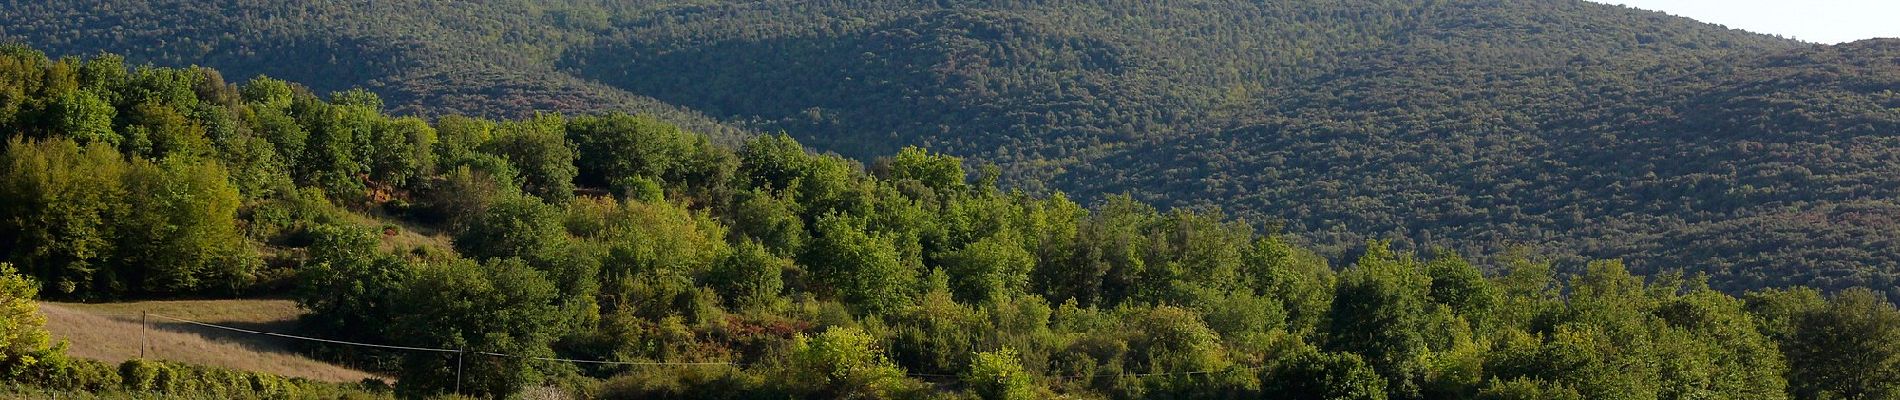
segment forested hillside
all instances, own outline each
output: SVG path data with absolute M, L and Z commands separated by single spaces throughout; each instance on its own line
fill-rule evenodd
M 1575 273 L 1559 273 L 1548 254 L 1525 248 L 1496 255 L 1401 251 L 1376 240 L 1350 262 L 1335 264 L 1288 239 L 1214 210 L 1162 210 L 1124 195 L 1086 203 L 998 187 L 999 169 L 968 171 L 957 157 L 908 146 L 868 168 L 842 156 L 815 154 L 787 135 L 755 136 L 733 149 L 655 118 L 616 113 L 489 119 L 450 115 L 430 121 L 384 114 L 381 97 L 360 89 L 323 94 L 266 76 L 231 85 L 212 69 L 127 68 L 118 56 L 54 59 L 17 45 L 0 52 L 0 343 L 0 381 L 51 390 L 220 398 L 430 398 L 459 393 L 485 399 L 555 391 L 588 398 L 1009 399 L 1705 399 L 1890 399 L 1900 395 L 1900 312 L 1878 292 L 1859 287 L 1830 293 L 1797 286 L 1731 295 L 1712 288 L 1700 274 L 1633 275 L 1619 260 L 1592 261 Z M 315 343 L 304 351 L 392 376 L 394 386 L 317 384 L 238 371 L 134 360 L 117 368 L 65 356 L 65 345 L 49 343 L 32 297 L 91 301 L 181 297 L 290 296 L 306 311 L 296 335 L 408 348 L 402 351 Z
M 244 79 L 262 73 L 305 83 L 323 93 L 361 86 L 377 93 L 399 114 L 525 117 L 536 111 L 635 111 L 735 144 L 752 132 L 785 132 L 821 151 L 837 152 L 866 164 L 911 144 L 999 167 L 1004 186 L 1040 193 L 1062 190 L 1088 203 L 1125 193 L 1163 208 L 1216 206 L 1266 227 L 1278 227 L 1335 261 L 1349 260 L 1367 239 L 1391 240 L 1400 249 L 1447 247 L 1484 255 L 1524 244 L 1550 252 L 1572 270 L 1591 258 L 1622 258 L 1642 274 L 1679 269 L 1710 273 L 1716 286 L 1731 291 L 1794 284 L 1874 287 L 1898 299 L 1895 216 L 1892 132 L 1900 131 L 1893 90 L 1900 82 L 1892 40 L 1823 47 L 1728 29 L 1661 14 L 1575 0 L 1305 1 L 1174 0 L 1160 1 L 603 1 L 84 1 L 13 4 L 0 11 L 0 35 L 64 55 L 124 52 L 134 64 L 209 65 Z
M 518 117 L 545 110 L 574 112 L 615 110 L 659 116 L 735 144 L 744 133 L 701 114 L 555 71 L 553 64 L 567 45 L 591 42 L 594 35 L 585 28 L 595 16 L 585 6 L 540 5 L 533 2 L 387 1 L 338 1 L 292 2 L 244 0 L 196 0 L 11 2 L 0 11 L 0 36 L 62 55 L 90 56 L 106 52 L 127 56 L 133 63 L 182 67 L 203 64 L 243 78 L 264 74 L 294 80 L 325 93 L 359 87 L 370 89 L 388 100 L 387 109 L 405 114 L 437 115 L 450 114 Z

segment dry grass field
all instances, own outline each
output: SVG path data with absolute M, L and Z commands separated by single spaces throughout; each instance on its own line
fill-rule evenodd
M 300 310 L 288 300 L 195 300 L 89 304 L 43 302 L 39 305 L 48 318 L 47 327 L 55 339 L 68 341 L 71 355 L 116 363 L 138 357 L 143 341 L 146 357 L 260 372 L 332 382 L 355 382 L 373 376 L 367 373 L 303 357 L 290 350 L 293 344 L 284 339 L 202 327 L 151 316 L 146 324 L 140 324 L 140 312 L 147 312 L 257 331 L 291 333 Z

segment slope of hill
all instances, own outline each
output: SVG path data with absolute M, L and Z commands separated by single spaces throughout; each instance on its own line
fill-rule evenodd
M 1713 274 L 1719 286 L 1737 289 L 1804 283 L 1836 289 L 1856 285 L 1892 289 L 1900 265 L 1891 256 L 1897 144 L 1890 136 L 1900 128 L 1894 88 L 1900 88 L 1900 41 L 1877 40 L 1723 59 L 1711 66 L 1660 72 L 1662 77 L 1621 77 L 1583 69 L 1534 71 L 1524 78 L 1554 82 L 1538 85 L 1493 85 L 1450 82 L 1407 84 L 1418 80 L 1383 74 L 1351 75 L 1270 101 L 1278 110 L 1219 132 L 1147 141 L 1059 178 L 1107 192 L 1129 191 L 1182 204 L 1217 204 L 1283 218 L 1289 231 L 1304 232 L 1322 244 L 1362 241 L 1358 232 L 1429 246 L 1457 246 L 1477 254 L 1515 244 L 1541 245 L 1597 258 L 1627 257 L 1637 268 L 1697 270 Z M 1413 72 L 1434 68 L 1414 63 Z
M 167 301 L 106 304 L 40 303 L 40 309 L 47 317 L 47 328 L 54 338 L 67 341 L 69 354 L 116 364 L 139 356 L 142 340 L 150 358 L 268 373 L 331 382 L 354 383 L 373 376 L 363 372 L 306 358 L 293 352 L 294 344 L 253 336 L 246 336 L 164 320 L 153 320 L 150 327 L 141 326 L 139 311 L 157 312 L 212 323 L 241 326 L 252 329 L 283 332 L 295 325 L 296 317 L 303 313 L 293 302 L 281 300 L 210 300 L 206 301 Z
M 377 90 L 400 112 L 518 115 L 534 110 L 638 109 L 724 138 L 743 135 L 740 129 L 789 132 L 803 143 L 865 160 L 911 143 L 1002 166 L 1004 182 L 1029 190 L 1065 190 L 1088 202 L 1121 192 L 1166 206 L 1214 206 L 1255 219 L 1272 219 L 1339 260 L 1370 238 L 1395 239 L 1402 248 L 1447 247 L 1475 254 L 1523 244 L 1584 258 L 1625 257 L 1639 270 L 1683 269 L 1712 273 L 1720 287 L 1739 289 L 1791 283 L 1894 289 L 1900 263 L 1881 248 L 1892 242 L 1889 159 L 1896 149 L 1881 136 L 1895 131 L 1893 41 L 1816 46 L 1645 11 L 1573 0 L 1322 1 L 1262 2 L 1232 0 L 1102 1 L 572 1 L 549 2 L 330 1 L 290 4 L 237 0 L 145 3 L 90 0 L 15 7 L 0 13 L 0 34 L 60 53 L 128 52 L 134 61 L 215 66 L 234 74 L 271 73 L 326 91 L 361 85 Z
M 613 110 L 650 114 L 718 138 L 734 141 L 746 133 L 700 114 L 628 92 L 555 72 L 549 60 L 557 56 L 563 43 L 587 41 L 588 32 L 553 25 L 570 19 L 561 7 L 509 2 L 353 1 L 285 2 L 242 0 L 102 1 L 13 3 L 0 12 L 0 36 L 22 41 L 57 55 L 90 56 L 104 52 L 125 55 L 130 61 L 168 66 L 202 65 L 217 68 L 239 80 L 262 74 L 293 80 L 324 93 L 356 87 L 370 88 L 383 96 L 394 111 L 427 115 L 453 114 L 516 118 L 537 111 L 583 112 Z
M 1495 275 L 1454 254 L 1420 255 L 1375 243 L 1351 263 L 1331 264 L 1310 250 L 1218 212 L 1160 209 L 1121 195 L 1089 208 L 1063 197 L 1000 191 L 988 172 L 973 182 L 957 157 L 909 147 L 867 170 L 840 156 L 814 154 L 784 135 L 759 136 L 732 150 L 652 118 L 615 114 L 494 121 L 454 116 L 431 121 L 382 114 L 377 95 L 353 89 L 323 99 L 288 82 L 264 78 L 233 86 L 212 69 L 128 68 L 115 57 L 53 60 L 30 48 L 0 45 L 0 225 L 0 331 L 13 332 L 0 352 L 4 381 L 59 391 L 202 392 L 211 397 L 344 397 L 359 389 L 412 399 L 458 394 L 479 397 L 966 399 L 970 398 L 1833 398 L 1900 391 L 1900 312 L 1873 290 L 1851 289 L 1830 296 L 1807 286 L 1726 294 L 1680 275 L 1636 276 L 1615 260 L 1594 261 L 1578 274 L 1559 275 L 1536 251 L 1505 254 Z M 129 362 L 116 369 L 49 348 L 33 298 L 124 299 L 219 297 L 263 292 L 294 298 L 241 309 L 179 302 L 95 306 L 120 312 L 147 307 L 188 317 L 280 326 L 294 314 L 300 334 L 409 348 L 401 352 L 317 346 L 312 353 L 400 378 L 388 390 L 370 385 L 315 387 L 230 369 Z M 1788 236 L 1850 218 L 1877 227 L 1882 218 L 1854 209 L 1795 219 Z M 1710 106 L 1740 112 L 1717 122 L 1772 127 L 1784 116 L 1748 119 L 1750 99 Z M 94 322 L 77 334 L 131 336 L 139 327 Z M 1759 68 L 1793 67 L 1835 57 L 1824 52 L 1770 61 Z M 1753 78 L 1696 89 L 1745 95 Z M 1820 171 L 1816 179 L 1852 179 L 1862 172 Z M 1763 128 L 1800 144 L 1804 131 Z M 1851 87 L 1801 104 L 1858 93 Z M 1208 136 L 1186 131 L 1178 144 Z M 1723 210 L 1697 202 L 1676 208 Z

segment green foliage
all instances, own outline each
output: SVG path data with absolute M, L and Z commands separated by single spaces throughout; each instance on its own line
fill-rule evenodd
M 601 116 L 585 116 L 573 118 L 567 122 L 566 133 L 579 152 L 577 181 L 581 184 L 596 187 L 605 187 L 622 178 L 639 177 L 679 182 L 692 154 L 699 151 L 704 144 L 701 137 L 681 131 L 678 127 L 649 117 L 620 114 L 609 114 Z
M 3 182 L 6 205 L 0 207 L 8 233 L 0 235 L 0 242 L 12 244 L 10 258 L 38 278 L 54 293 L 74 297 L 110 297 L 119 295 L 209 292 L 229 293 L 247 285 L 259 262 L 248 241 L 235 228 L 239 197 L 220 163 L 177 157 L 155 163 L 136 158 L 128 160 L 100 142 L 82 148 L 69 140 L 23 141 L 16 139 L 7 145 Z
M 810 270 L 818 284 L 822 285 L 819 292 L 828 294 L 871 313 L 881 313 L 895 310 L 908 302 L 920 279 L 919 272 L 902 263 L 893 237 L 889 234 L 867 232 L 860 221 L 833 214 L 818 220 L 814 242 L 800 259 Z
M 116 146 L 122 140 L 113 129 L 113 121 L 118 111 L 98 95 L 86 90 L 77 90 L 68 93 L 60 98 L 52 112 L 56 121 L 52 127 L 60 133 L 81 143 L 90 143 L 97 142 Z
M 973 389 L 979 397 L 985 400 L 1024 400 L 1036 398 L 1037 394 L 1033 389 L 1032 377 L 1023 369 L 1016 351 L 1008 348 L 1004 348 L 993 352 L 979 352 L 974 354 L 969 368 L 961 377 L 964 383 Z
M 946 272 L 951 276 L 950 286 L 960 302 L 979 303 L 998 298 L 1004 298 L 1023 293 L 1027 288 L 1031 272 L 1035 266 L 1035 260 L 1020 244 L 1020 240 L 1006 236 L 993 236 L 976 241 L 945 257 Z
M 401 187 L 413 179 L 427 176 L 434 166 L 433 150 L 437 132 L 422 120 L 411 118 L 381 120 L 372 130 L 367 144 L 370 149 L 367 155 L 371 179 L 384 184 Z
M 1857 289 L 1844 292 L 1829 300 L 1825 307 L 1797 314 L 1792 334 L 1780 344 L 1788 359 L 1790 388 L 1796 397 L 1806 399 L 1840 398 L 1845 399 L 1875 399 L 1900 397 L 1900 312 L 1878 294 L 1868 290 Z
M 939 154 L 934 154 L 918 147 L 906 147 L 897 153 L 890 161 L 888 179 L 898 183 L 906 181 L 915 181 L 941 195 L 954 195 L 966 189 L 966 177 L 960 158 Z
M 1583 400 L 1583 396 L 1572 389 L 1560 386 L 1554 386 L 1546 382 L 1521 378 L 1507 381 L 1495 381 L 1480 392 L 1477 398 L 1487 400 L 1532 400 L 1537 399 L 1560 400 Z
M 477 263 L 470 261 L 425 264 L 395 297 L 394 320 L 387 322 L 387 338 L 398 339 L 404 345 L 506 354 L 514 356 L 490 356 L 479 353 L 462 353 L 462 392 L 482 396 L 495 396 L 516 393 L 529 385 L 540 383 L 545 373 L 556 368 L 540 361 L 522 358 L 550 356 L 560 316 L 556 304 L 558 293 L 554 285 L 544 275 L 518 260 L 509 259 Z M 456 386 L 456 354 L 430 353 L 410 353 L 403 360 L 402 377 L 397 388 L 400 392 L 417 395 L 447 393 Z
M 966 74 L 968 92 L 867 93 L 866 99 L 956 103 L 1037 88 L 1062 88 L 1066 112 L 975 113 L 903 133 L 922 136 L 969 126 L 1048 126 L 1080 149 L 1038 166 L 1069 177 L 1137 151 L 1195 145 L 1137 165 L 1207 164 L 1079 182 L 1090 187 L 1169 177 L 1165 185 L 1129 187 L 1086 208 L 1059 192 L 1003 191 L 992 172 L 971 185 L 959 157 L 994 148 L 1041 160 L 1039 144 L 1001 140 L 1023 130 L 991 130 L 904 150 L 868 169 L 842 156 L 813 154 L 787 135 L 758 136 L 735 150 L 654 118 L 618 114 L 514 120 L 391 118 L 381 108 L 405 109 L 412 100 L 358 89 L 320 98 L 299 86 L 262 77 L 235 88 L 210 69 L 127 68 L 115 57 L 52 60 L 23 48 L 0 49 L 0 128 L 11 129 L 0 173 L 0 254 L 34 279 L 0 279 L 0 294 L 34 291 L 75 299 L 287 293 L 309 310 L 303 334 L 362 342 L 468 350 L 464 353 L 394 352 L 315 346 L 311 351 L 398 378 L 404 396 L 442 395 L 454 388 L 453 364 L 463 365 L 466 395 L 510 398 L 556 386 L 579 396 L 766 398 L 1619 398 L 1880 398 L 1891 393 L 1896 309 L 1871 290 L 1825 296 L 1852 282 L 1884 282 L 1879 274 L 1841 275 L 1820 290 L 1792 289 L 1732 296 L 1749 274 L 1649 273 L 1658 254 L 1697 259 L 1732 253 L 1725 241 L 1623 243 L 1614 235 L 1590 248 L 1632 260 L 1583 263 L 1568 254 L 1566 237 L 1631 229 L 1589 215 L 1687 209 L 1683 219 L 1741 224 L 1771 220 L 1725 203 L 1647 204 L 1654 199 L 1694 198 L 1722 181 L 1630 180 L 1647 166 L 1569 176 L 1556 164 L 1493 170 L 1476 154 L 1363 139 L 1371 133 L 1459 131 L 1472 152 L 1515 158 L 1510 149 L 1568 149 L 1595 132 L 1652 132 L 1583 112 L 1535 144 L 1481 128 L 1494 118 L 1517 124 L 1516 108 L 1410 120 L 1390 113 L 1437 110 L 1436 96 L 1384 89 L 1401 78 L 1346 68 L 1313 81 L 1367 85 L 1346 93 L 1266 90 L 1302 68 L 1283 65 L 1227 92 L 1232 108 L 1260 100 L 1297 114 L 1168 136 L 1163 119 L 1209 119 L 1188 95 L 1167 112 L 1096 115 L 1110 103 L 1147 104 L 1140 87 L 1090 86 L 1104 75 L 1030 74 L 1051 79 L 1001 83 Z M 6 350 L 8 381 L 47 387 L 213 397 L 336 397 L 337 392 L 224 371 L 141 361 L 115 367 L 70 359 L 20 327 L 34 324 L 26 297 L 15 296 L 0 338 L 27 344 Z M 986 29 L 1037 26 L 1040 19 L 1126 8 L 1130 16 L 1268 7 L 1254 3 L 1080 4 L 1050 15 L 969 12 L 973 8 L 1042 9 L 1030 4 L 906 4 L 839 11 L 861 17 L 815 36 L 886 32 L 887 45 L 826 62 L 846 63 L 920 53 Z M 1053 28 L 986 32 L 953 64 L 908 60 L 954 74 L 983 59 L 1011 75 L 1025 71 L 1012 50 L 1048 50 L 1060 63 L 1142 66 L 1142 49 L 1096 46 L 1130 39 Z M 628 29 L 681 10 L 636 5 L 485 3 L 417 8 L 459 14 L 499 7 L 599 30 L 608 43 L 642 40 Z M 1156 194 L 1249 181 L 1252 171 L 1286 178 L 1251 187 L 1236 199 L 1296 197 L 1283 232 Z M 1422 226 L 1373 244 L 1344 272 L 1328 266 L 1347 234 L 1337 223 L 1378 235 L 1391 226 Z M 786 113 L 839 126 L 885 126 L 850 103 Z M 1830 209 L 1819 222 L 1879 216 L 1880 206 L 1824 206 L 1738 189 L 1736 203 L 1767 199 Z M 1477 5 L 1444 2 L 1423 5 L 1369 4 L 1339 10 L 1394 9 L 1393 22 Z M 1469 170 L 1425 180 L 1412 163 L 1377 163 L 1392 153 Z M 1585 50 L 1556 59 L 1525 55 L 1524 65 L 1589 64 L 1612 54 Z M 556 363 L 524 357 L 713 364 L 671 367 Z M 1344 178 L 1301 168 L 1342 160 L 1368 161 L 1386 169 L 1325 168 L 1362 174 Z M 1554 250 L 1483 251 L 1523 234 Z M 1479 96 L 1431 79 L 1450 93 L 1514 104 L 1541 91 Z M 1581 77 L 1529 69 L 1550 80 L 1642 81 L 1616 75 Z M 1237 166 L 1247 175 L 1202 180 L 1197 168 Z M 1313 221 L 1346 204 L 1372 218 Z M 1451 60 L 1496 60 L 1492 50 L 1459 47 Z M 1866 141 L 1884 119 L 1872 113 L 1868 125 L 1840 128 Z M 1825 51 L 1791 65 L 1853 64 Z M 1354 60 L 1399 57 L 1429 66 L 1436 56 L 1367 53 Z M 1300 2 L 1263 10 L 1322 19 Z M 1273 140 L 1283 154 L 1245 156 L 1258 140 Z M 1427 261 L 1412 254 L 1441 240 L 1458 241 Z M 1591 184 L 1551 202 L 1543 187 Z M 905 86 L 908 77 L 868 75 L 853 80 Z M 737 47 L 786 24 L 738 32 Z M 947 5 L 953 9 L 910 20 L 891 16 Z M 432 71 L 417 81 L 467 79 L 454 71 Z M 1650 59 L 1653 74 L 1674 75 L 1673 61 Z M 1454 206 L 1393 208 L 1387 198 Z M 753 11 L 698 5 L 746 21 Z M 511 26 L 492 36 L 501 49 L 519 33 Z M 1458 196 L 1468 187 L 1493 188 L 1484 200 Z M 1108 12 L 1090 20 L 1111 27 L 1126 16 Z M 776 86 L 757 90 L 762 102 L 779 102 Z M 796 120 L 759 119 L 758 126 L 801 126 Z M 635 53 L 677 58 L 688 48 Z M 1746 92 L 1739 97 L 1787 100 L 1782 94 Z M 1088 37 L 1054 44 L 1024 38 Z M 1878 85 L 1879 73 L 1845 72 Z M 1234 148 L 1237 159 L 1200 156 Z M 1637 193 L 1595 191 L 1618 183 Z M 1841 183 L 1879 188 L 1877 179 Z M 546 57 L 593 57 L 580 50 Z
M 761 377 L 731 367 L 709 366 L 691 366 L 680 368 L 640 368 L 608 380 L 603 383 L 597 398 L 608 400 L 697 400 L 704 399 L 735 400 L 755 398 L 776 398 L 784 395 L 770 390 Z
M 523 192 L 539 197 L 547 202 L 562 203 L 573 198 L 574 182 L 577 171 L 574 163 L 578 156 L 573 144 L 566 140 L 564 118 L 558 115 L 541 114 L 531 119 L 501 123 L 495 129 L 495 138 L 480 145 L 481 151 L 500 156 L 519 170 Z
M 6 216 L 0 219 L 0 237 L 9 250 L 7 257 L 43 283 L 49 292 L 68 296 L 115 285 L 112 270 L 116 269 L 116 222 L 132 211 L 124 201 L 127 165 L 114 150 L 102 144 L 93 144 L 83 148 L 69 141 L 33 142 L 16 140 L 9 141 L 6 151 L 5 190 L 0 190 L 0 196 L 7 197 L 0 204 Z
M 1429 296 L 1433 302 L 1446 306 L 1475 325 L 1480 325 L 1487 322 L 1493 308 L 1497 307 L 1497 295 L 1478 268 L 1454 254 L 1440 256 L 1427 263 L 1425 267 L 1431 281 Z M 1474 331 L 1480 327 L 1473 326 Z
M 457 234 L 456 246 L 463 254 L 478 259 L 517 257 L 527 259 L 550 257 L 565 246 L 565 236 L 561 219 L 561 209 L 534 197 L 519 195 L 503 196 L 482 208 Z
M 46 321 L 33 301 L 38 291 L 38 284 L 17 272 L 11 264 L 0 263 L 0 375 L 9 378 L 17 377 L 28 370 L 35 368 L 48 351 L 49 337 L 44 328 Z
M 309 232 L 311 243 L 307 248 L 308 258 L 299 272 L 297 290 L 294 295 L 300 307 L 310 311 L 301 321 L 308 329 L 348 340 L 381 338 L 379 326 L 396 317 L 396 295 L 403 292 L 414 274 L 413 267 L 405 260 L 378 252 L 378 242 L 374 232 L 364 229 L 351 227 L 323 225 L 314 227 Z
M 1243 257 L 1247 269 L 1243 275 L 1252 281 L 1256 293 L 1278 300 L 1285 307 L 1288 330 L 1304 332 L 1316 332 L 1324 328 L 1321 324 L 1332 307 L 1336 277 L 1333 270 L 1326 264 L 1325 260 L 1303 249 L 1290 245 L 1279 236 L 1269 236 L 1255 241 L 1252 247 Z
M 123 263 L 142 266 L 122 274 L 134 282 L 142 282 L 134 289 L 146 293 L 185 293 L 199 290 L 230 293 L 249 285 L 252 273 L 260 263 L 249 242 L 237 232 L 236 213 L 239 206 L 239 195 L 229 183 L 225 169 L 218 163 L 193 161 L 181 158 L 171 158 L 155 165 L 134 159 L 125 177 L 127 181 L 125 204 L 138 204 L 138 210 L 118 220 L 119 248 Z
M 855 328 L 833 327 L 813 337 L 798 336 L 794 338 L 790 360 L 796 372 L 794 382 L 804 385 L 816 396 L 826 398 L 889 398 L 908 389 L 909 384 L 905 379 L 903 370 L 894 365 L 884 356 L 872 337 Z
M 757 307 L 770 306 L 778 302 L 784 288 L 783 275 L 794 267 L 791 260 L 778 257 L 757 243 L 748 241 L 738 245 L 729 256 L 714 266 L 711 272 L 711 284 L 729 304 L 738 307 Z
M 1387 398 L 1385 379 L 1357 355 L 1350 353 L 1322 352 L 1303 346 L 1294 350 L 1291 355 L 1275 360 L 1271 367 L 1262 370 L 1260 379 L 1264 386 L 1263 393 L 1271 398 L 1329 400 L 1374 400 Z
M 1222 369 L 1229 364 L 1217 334 L 1206 326 L 1193 312 L 1180 308 L 1165 306 L 1158 306 L 1149 311 L 1129 316 L 1132 320 L 1130 326 L 1132 335 L 1129 344 L 1133 357 L 1129 369 L 1140 372 L 1153 373 L 1163 373 L 1175 371 L 1206 371 Z
M 1432 281 L 1421 264 L 1409 255 L 1392 254 L 1384 243 L 1369 243 L 1366 252 L 1354 266 L 1341 274 L 1333 302 L 1326 346 L 1329 350 L 1351 352 L 1363 355 L 1367 363 L 1387 379 L 1387 386 L 1397 397 L 1408 398 L 1418 396 L 1422 386 L 1419 380 L 1424 372 L 1421 361 L 1431 353 L 1430 340 L 1427 336 L 1428 310 Z
M 736 232 L 759 242 L 780 256 L 793 256 L 799 254 L 805 244 L 809 239 L 804 223 L 795 203 L 788 199 L 774 196 L 768 191 L 755 188 L 738 194 L 731 209 L 730 224 Z
M 85 388 L 95 393 L 107 393 L 114 388 L 133 393 L 166 397 L 248 399 L 301 398 L 386 398 L 388 394 L 380 394 L 352 385 L 319 383 L 242 371 L 153 360 L 134 359 L 120 363 L 116 378 L 124 387 Z M 82 388 L 56 384 L 51 387 Z

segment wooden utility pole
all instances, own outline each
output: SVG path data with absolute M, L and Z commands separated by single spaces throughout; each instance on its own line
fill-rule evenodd
M 141 311 L 141 320 L 140 349 L 139 358 L 142 359 L 146 358 L 146 350 L 150 326 L 148 318 L 149 311 Z

